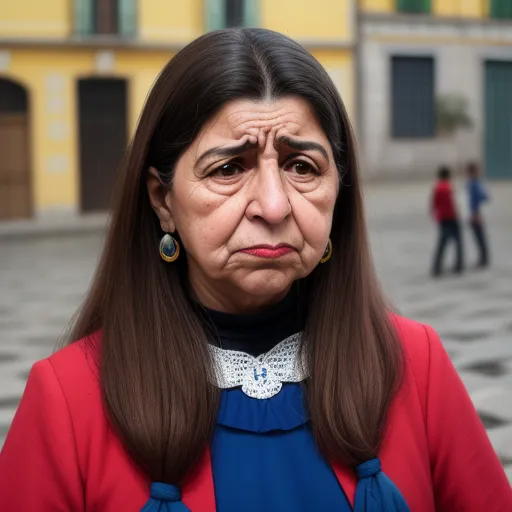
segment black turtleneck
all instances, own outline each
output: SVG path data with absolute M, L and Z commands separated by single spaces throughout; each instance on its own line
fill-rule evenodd
M 221 312 L 204 308 L 207 330 L 212 338 L 212 342 L 224 349 L 241 351 L 256 357 L 270 350 L 281 341 L 302 330 L 303 324 L 299 308 L 299 303 L 297 287 L 295 285 L 288 295 L 280 302 L 256 314 L 244 314 L 240 315 Z

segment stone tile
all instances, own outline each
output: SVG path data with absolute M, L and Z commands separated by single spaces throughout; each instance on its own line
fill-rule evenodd
M 8 408 L 4 409 L 0 409 L 0 425 L 10 425 L 11 422 L 14 417 L 16 410 L 15 408 Z
M 480 413 L 505 421 L 499 426 L 512 424 L 512 404 L 510 400 L 507 400 L 507 390 L 504 388 L 497 388 L 490 388 L 473 393 L 472 397 Z
M 463 382 L 466 388 L 470 394 L 475 394 L 474 403 L 477 399 L 477 392 L 479 392 L 486 398 L 490 392 L 487 390 L 494 390 L 493 393 L 502 392 L 502 389 L 494 378 L 477 373 L 464 371 L 456 367 Z
M 479 361 L 469 365 L 462 367 L 461 370 L 470 371 L 478 373 L 484 375 L 492 377 L 499 377 L 505 375 L 511 371 L 505 361 L 501 360 L 489 360 L 487 361 Z
M 505 472 L 507 476 L 509 481 L 511 484 L 512 486 L 512 464 L 505 466 Z
M 505 338 L 504 338 L 499 334 L 495 334 L 490 340 L 477 342 L 470 344 L 472 345 L 466 344 L 465 350 L 461 353 L 457 361 L 458 368 L 478 362 L 482 362 L 498 360 L 502 360 L 505 365 L 510 368 L 509 366 L 509 362 L 512 357 L 512 344 Z M 459 346 L 463 344 L 460 342 Z
M 488 434 L 492 444 L 493 444 L 494 448 L 500 457 L 512 458 L 512 425 L 509 424 L 501 427 L 489 430 Z
M 438 333 L 443 339 L 447 339 L 462 342 L 470 342 L 481 341 L 487 339 L 491 336 L 492 332 L 488 330 L 482 330 L 478 331 L 465 328 L 457 331 L 443 330 L 438 331 Z
M 509 424 L 506 420 L 496 415 L 479 411 L 479 415 L 482 422 L 487 430 L 493 429 L 499 427 Z
M 1 366 L 7 363 L 10 363 L 19 359 L 19 355 L 17 354 L 12 352 L 0 351 L 0 368 L 2 367 Z
M 0 398 L 0 409 L 12 408 L 16 408 L 18 405 L 21 398 L 21 396 L 10 396 L 8 397 L 4 397 Z

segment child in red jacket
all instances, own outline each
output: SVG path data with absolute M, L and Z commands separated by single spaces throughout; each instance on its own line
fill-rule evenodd
M 444 253 L 447 245 L 450 241 L 454 241 L 456 246 L 456 258 L 453 273 L 461 273 L 463 270 L 463 251 L 460 224 L 457 212 L 451 180 L 451 172 L 448 167 L 442 166 L 438 172 L 438 180 L 433 190 L 431 207 L 432 213 L 439 227 L 439 235 L 432 268 L 432 275 L 436 277 L 442 274 L 442 270 Z

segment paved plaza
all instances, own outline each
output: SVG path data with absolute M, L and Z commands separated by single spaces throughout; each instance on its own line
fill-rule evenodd
M 485 271 L 468 271 L 462 276 L 432 280 L 428 273 L 436 232 L 428 217 L 429 186 L 424 184 L 397 184 L 367 186 L 366 199 L 372 246 L 378 271 L 386 291 L 400 313 L 433 326 L 441 336 L 446 348 L 466 385 L 488 431 L 490 438 L 512 481 L 512 184 L 494 183 L 491 187 L 492 201 L 486 212 L 492 247 L 492 269 Z M 86 292 L 96 263 L 103 236 L 101 231 L 77 229 L 71 236 L 67 231 L 52 234 L 51 230 L 24 230 L 22 236 L 14 236 L 12 226 L 3 230 L 0 225 L 0 447 L 25 385 L 26 377 L 33 362 L 51 354 Z M 469 267 L 476 259 L 470 233 L 465 230 L 466 259 Z

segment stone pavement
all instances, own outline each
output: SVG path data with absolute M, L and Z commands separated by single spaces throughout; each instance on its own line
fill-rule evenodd
M 491 188 L 493 201 L 486 211 L 492 247 L 493 267 L 485 272 L 468 271 L 465 275 L 432 280 L 428 273 L 436 232 L 427 215 L 429 185 L 419 183 L 407 185 L 396 183 L 389 185 L 371 185 L 367 187 L 366 198 L 372 245 L 378 271 L 386 291 L 401 314 L 432 325 L 441 336 L 446 347 L 466 385 L 488 431 L 490 438 L 512 481 L 512 184 L 494 183 Z M 23 390 L 28 372 L 33 362 L 50 354 L 55 348 L 73 314 L 83 298 L 91 278 L 103 237 L 101 230 L 91 229 L 91 223 L 86 221 L 87 229 L 79 229 L 71 236 L 72 229 L 56 230 L 24 227 L 18 237 L 12 226 L 0 231 L 0 447 Z M 468 264 L 475 259 L 472 241 L 467 231 L 465 239 Z
M 433 326 L 439 334 L 470 394 L 487 430 L 492 443 L 504 465 L 512 483 L 512 183 L 493 183 L 490 189 L 493 200 L 484 210 L 489 230 L 491 248 L 492 268 L 486 271 L 468 271 L 462 276 L 447 276 L 435 281 L 428 276 L 436 234 L 435 229 L 426 215 L 428 199 L 430 191 L 428 185 L 417 184 L 408 186 L 394 185 L 368 188 L 366 198 L 373 253 L 378 272 L 386 292 L 402 315 Z M 477 258 L 471 233 L 464 229 L 465 258 L 468 267 L 473 266 Z M 465 213 L 464 195 L 459 198 L 460 209 Z M 447 262 L 455 256 L 447 253 Z M 458 189 L 463 192 L 462 183 Z

